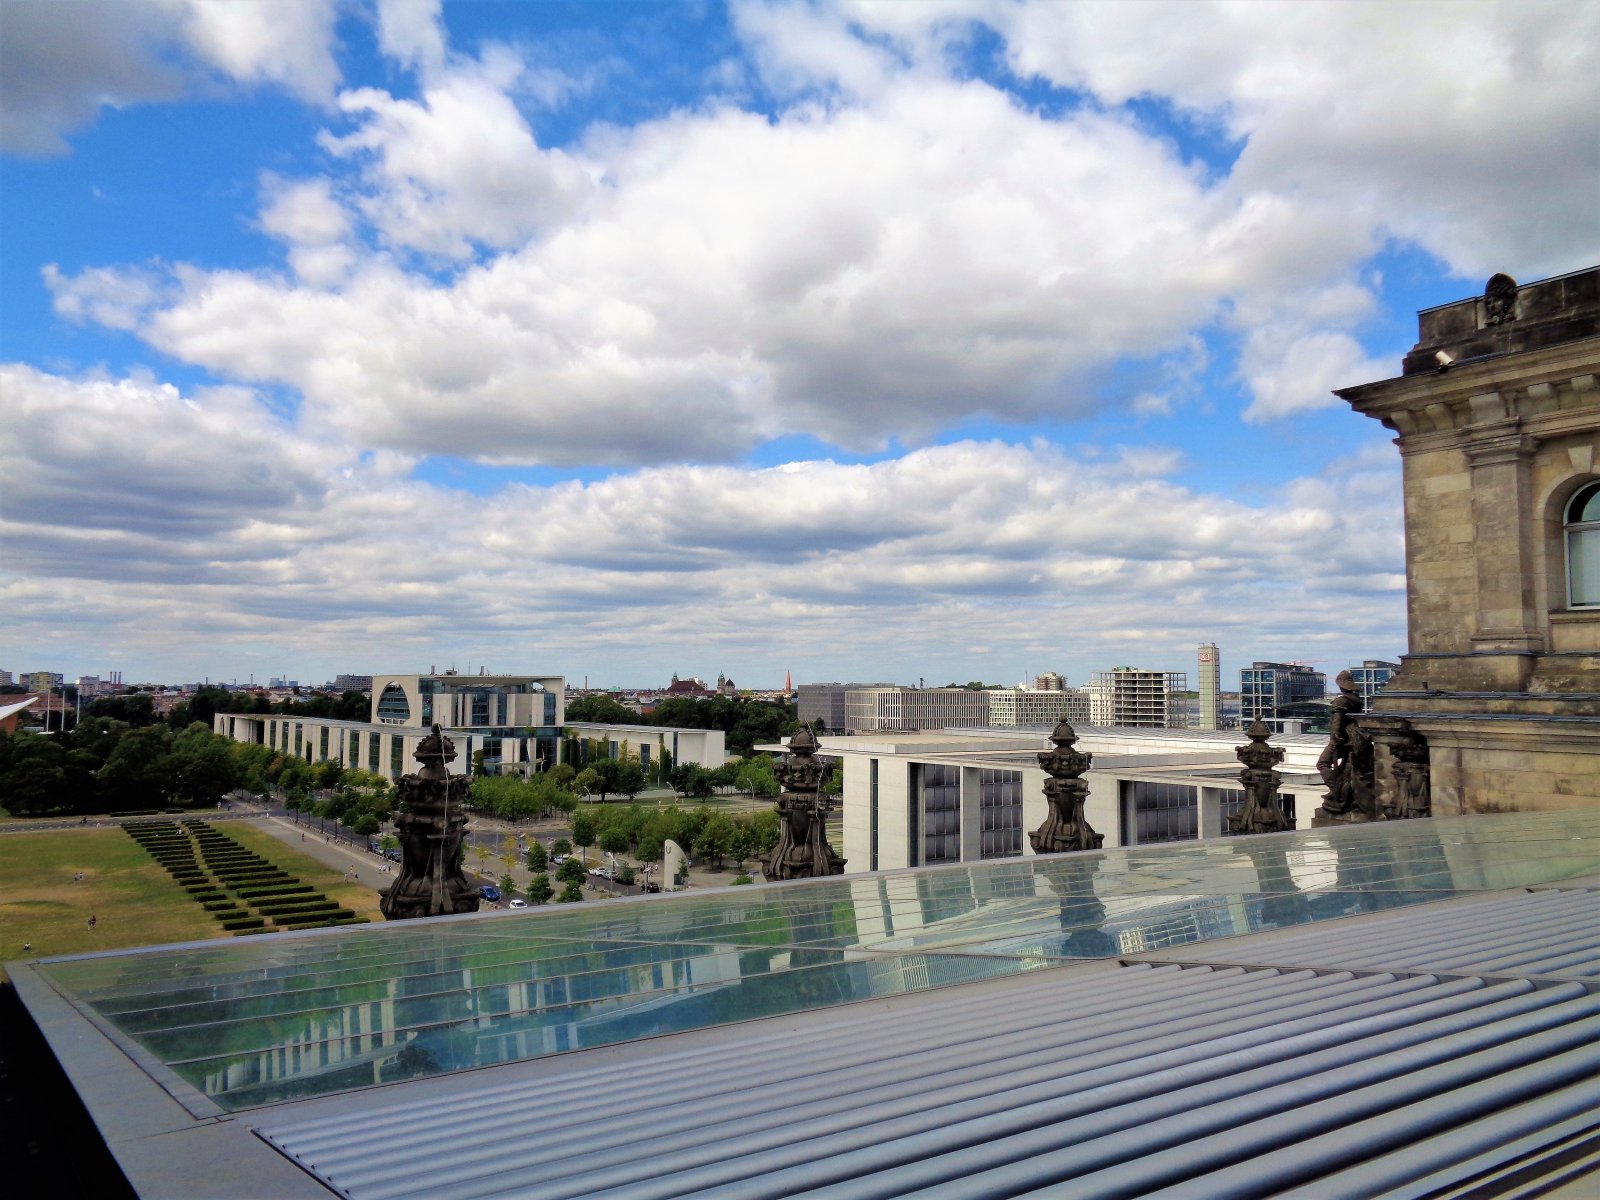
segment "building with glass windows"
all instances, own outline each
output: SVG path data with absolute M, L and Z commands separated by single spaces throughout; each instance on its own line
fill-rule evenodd
M 845 727 L 849 732 L 902 731 L 938 729 L 954 725 L 983 725 L 989 722 L 989 693 L 961 688 L 920 688 L 897 686 L 847 688 L 845 695 Z
M 1043 688 L 990 688 L 984 693 L 988 698 L 988 724 L 999 727 L 1050 725 L 1064 719 L 1075 724 L 1089 721 L 1089 699 L 1087 690 L 1063 686 Z M 1052 681 L 1059 681 L 1061 676 L 1053 676 Z
M 1037 754 L 1048 745 L 1046 728 L 1022 731 L 987 728 L 821 738 L 820 753 L 840 759 L 843 783 L 843 851 L 851 872 L 1034 855 L 1025 833 L 1041 825 L 1047 812 Z M 1224 837 L 1228 818 L 1244 804 L 1235 749 L 1242 741 L 1237 733 L 1111 728 L 1079 724 L 1077 748 L 1094 754 L 1086 816 L 1108 848 Z M 1286 750 L 1280 796 L 1286 812 L 1306 824 L 1325 790 L 1314 764 L 1327 740 L 1323 735 L 1291 734 L 1272 738 Z
M 445 674 L 373 676 L 370 721 L 358 722 L 284 714 L 215 714 L 213 731 L 236 740 L 268 745 L 283 753 L 315 762 L 330 760 L 395 779 L 415 769 L 414 752 L 433 724 L 439 724 L 455 743 L 458 756 L 450 770 L 470 774 L 478 760 L 488 772 L 545 770 L 559 762 L 560 731 L 564 718 L 564 677 Z
M 1353 684 L 1364 701 L 1369 701 L 1380 692 L 1387 683 L 1400 669 L 1400 664 L 1381 660 L 1366 659 L 1361 665 L 1348 668 Z
M 1600 266 L 1522 285 L 1505 275 L 1494 275 L 1482 294 L 1419 312 L 1419 340 L 1403 361 L 1398 377 L 1336 391 L 1353 409 L 1395 431 L 1401 459 L 1406 530 L 1408 651 L 1363 720 L 1375 740 L 1379 789 L 1395 788 L 1394 764 L 1426 743 L 1433 813 L 1600 805 Z
M 1285 663 L 1257 661 L 1240 671 L 1240 718 L 1245 727 L 1259 718 L 1271 727 L 1284 708 L 1315 703 L 1320 704 L 1326 701 L 1326 675 L 1302 663 Z
M 1178 703 L 1178 693 L 1187 692 L 1187 674 L 1180 672 L 1167 672 L 1120 666 L 1107 671 L 1093 673 L 1089 686 L 1090 719 L 1094 724 L 1131 728 L 1184 728 L 1187 722 L 1184 706 Z

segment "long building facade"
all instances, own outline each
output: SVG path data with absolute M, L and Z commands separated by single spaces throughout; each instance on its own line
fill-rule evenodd
M 1240 671 L 1240 718 L 1245 726 L 1258 719 L 1270 723 L 1285 706 L 1324 701 L 1327 691 L 1325 674 L 1304 664 L 1257 661 Z

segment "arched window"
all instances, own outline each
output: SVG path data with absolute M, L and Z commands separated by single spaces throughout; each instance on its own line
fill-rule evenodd
M 1568 573 L 1569 604 L 1573 607 L 1600 607 L 1600 481 L 1579 489 L 1567 506 L 1564 528 Z
M 405 724 L 410 718 L 410 704 L 404 690 L 399 684 L 391 682 L 384 689 L 380 695 L 376 714 L 380 722 Z

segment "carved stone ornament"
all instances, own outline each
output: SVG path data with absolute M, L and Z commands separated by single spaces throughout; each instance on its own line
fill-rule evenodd
M 1496 326 L 1515 320 L 1518 286 L 1513 278 L 1503 273 L 1497 273 L 1488 281 L 1484 297 L 1485 324 Z
M 1313 824 L 1356 823 L 1382 819 L 1376 799 L 1374 752 L 1372 740 L 1362 728 L 1358 719 L 1365 706 L 1354 685 L 1350 672 L 1346 669 L 1335 678 L 1341 693 L 1332 703 L 1329 740 L 1317 762 L 1317 769 L 1328 789 L 1323 803 L 1314 816 Z
M 1285 756 L 1284 748 L 1267 745 L 1271 731 L 1258 717 L 1245 732 L 1249 743 L 1236 748 L 1236 756 L 1243 765 L 1239 778 L 1246 795 L 1245 804 L 1239 812 L 1229 818 L 1230 832 L 1234 834 L 1269 833 L 1291 829 L 1292 825 L 1280 807 L 1277 792 L 1283 776 L 1273 769 Z
M 467 881 L 457 860 L 467 822 L 465 807 L 472 781 L 468 776 L 450 776 L 446 765 L 458 757 L 454 745 L 436 723 L 414 752 L 422 770 L 398 780 L 399 813 L 395 819 L 402 851 L 401 871 L 393 884 L 380 892 L 380 907 L 386 919 L 397 920 L 477 911 L 481 900 L 478 889 Z
M 833 809 L 832 799 L 819 791 L 833 769 L 833 764 L 815 759 L 818 743 L 810 729 L 803 727 L 790 738 L 788 759 L 776 767 L 774 773 L 784 790 L 778 800 L 777 808 L 780 818 L 780 836 L 771 854 L 762 864 L 767 880 L 784 880 L 843 874 L 846 861 L 835 852 L 826 837 L 826 819 Z
M 1049 776 L 1042 787 L 1049 807 L 1045 822 L 1028 836 L 1034 851 L 1040 854 L 1099 849 L 1104 837 L 1089 826 L 1083 811 L 1090 785 L 1080 777 L 1091 767 L 1092 755 L 1072 748 L 1078 739 L 1074 728 L 1063 719 L 1049 736 L 1054 748 L 1039 753 L 1039 764 Z
M 1428 743 L 1414 729 L 1407 729 L 1404 736 L 1389 742 L 1392 758 L 1391 774 L 1394 784 L 1394 803 L 1385 807 L 1385 815 L 1392 819 L 1426 818 L 1431 816 L 1431 776 Z

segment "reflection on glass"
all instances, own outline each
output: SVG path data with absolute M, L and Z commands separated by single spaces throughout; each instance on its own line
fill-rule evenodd
M 1067 855 L 991 861 L 579 906 L 418 921 L 43 962 L 39 968 L 59 990 L 136 1054 L 157 1060 L 222 1108 L 235 1109 L 634 1039 L 1013 974 L 1078 960 L 1136 953 L 1491 889 L 1543 884 L 1600 870 L 1600 815 L 1555 812 L 1399 822 Z

